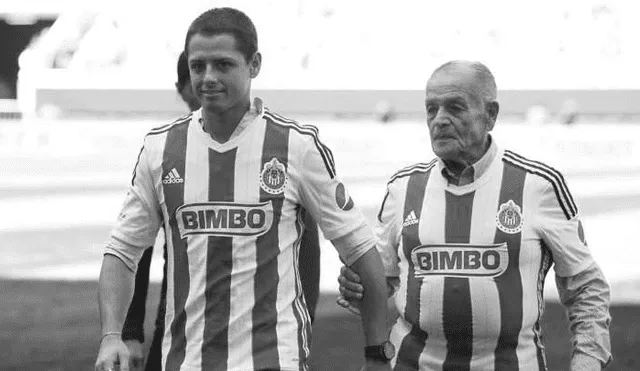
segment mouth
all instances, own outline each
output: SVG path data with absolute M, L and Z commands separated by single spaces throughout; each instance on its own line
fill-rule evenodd
M 224 90 L 201 90 L 201 93 L 203 97 L 208 98 L 215 97 L 220 95 L 224 93 Z
M 438 134 L 434 136 L 434 140 L 453 140 L 457 138 L 454 135 L 450 134 Z

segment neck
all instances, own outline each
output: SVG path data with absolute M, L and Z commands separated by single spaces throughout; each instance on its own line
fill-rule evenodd
M 203 107 L 202 113 L 203 125 L 204 130 L 215 140 L 220 143 L 224 143 L 228 141 L 246 113 L 250 108 L 250 103 L 246 103 L 221 112 L 217 112 L 212 110 L 208 110 Z
M 443 159 L 443 161 L 450 172 L 459 177 L 466 168 L 471 166 L 477 162 L 486 154 L 489 149 L 491 145 L 491 141 L 488 137 L 484 144 L 477 149 L 463 154 L 457 158 L 453 159 Z

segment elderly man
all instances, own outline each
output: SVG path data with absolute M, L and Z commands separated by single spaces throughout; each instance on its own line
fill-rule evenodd
M 391 177 L 378 217 L 377 234 L 378 244 L 394 305 L 399 315 L 389 337 L 398 351 L 391 363 L 395 370 L 547 370 L 540 324 L 543 307 L 543 284 L 548 269 L 554 264 L 557 285 L 562 302 L 568 309 L 573 337 L 572 370 L 599 370 L 611 360 L 609 338 L 609 287 L 601 271 L 589 252 L 577 207 L 560 172 L 547 165 L 499 148 L 489 133 L 494 127 L 499 110 L 494 77 L 487 67 L 478 62 L 452 61 L 438 67 L 427 82 L 425 106 L 432 147 L 437 159 L 402 169 Z M 357 274 L 343 266 L 339 279 L 342 296 L 337 303 L 346 307 L 359 305 L 358 301 L 365 295 Z

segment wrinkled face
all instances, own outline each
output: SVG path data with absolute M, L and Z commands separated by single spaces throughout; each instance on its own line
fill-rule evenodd
M 193 92 L 202 105 L 203 109 L 218 113 L 222 113 L 232 108 L 250 104 L 250 95 L 251 79 L 256 76 L 259 71 L 261 59 L 259 53 L 255 54 L 251 60 L 247 61 L 242 53 L 237 49 L 235 37 L 231 34 L 224 33 L 207 36 L 209 35 L 197 34 L 193 35 L 189 41 L 188 50 L 188 61 Z
M 454 162 L 476 162 L 485 151 L 488 139 L 488 134 L 495 122 L 495 115 L 491 114 L 478 89 L 476 80 L 472 74 L 446 70 L 438 72 L 431 77 L 427 85 L 425 105 L 433 152 L 440 158 Z

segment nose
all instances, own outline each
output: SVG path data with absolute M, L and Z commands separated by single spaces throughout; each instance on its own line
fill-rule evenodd
M 428 121 L 429 125 L 435 125 L 439 126 L 444 125 L 450 123 L 450 119 L 447 112 L 446 113 L 446 109 L 442 107 L 438 107 L 436 113 L 432 115 Z
M 208 63 L 206 69 L 204 76 L 204 83 L 207 84 L 214 84 L 218 82 L 218 77 L 217 72 L 213 65 Z

